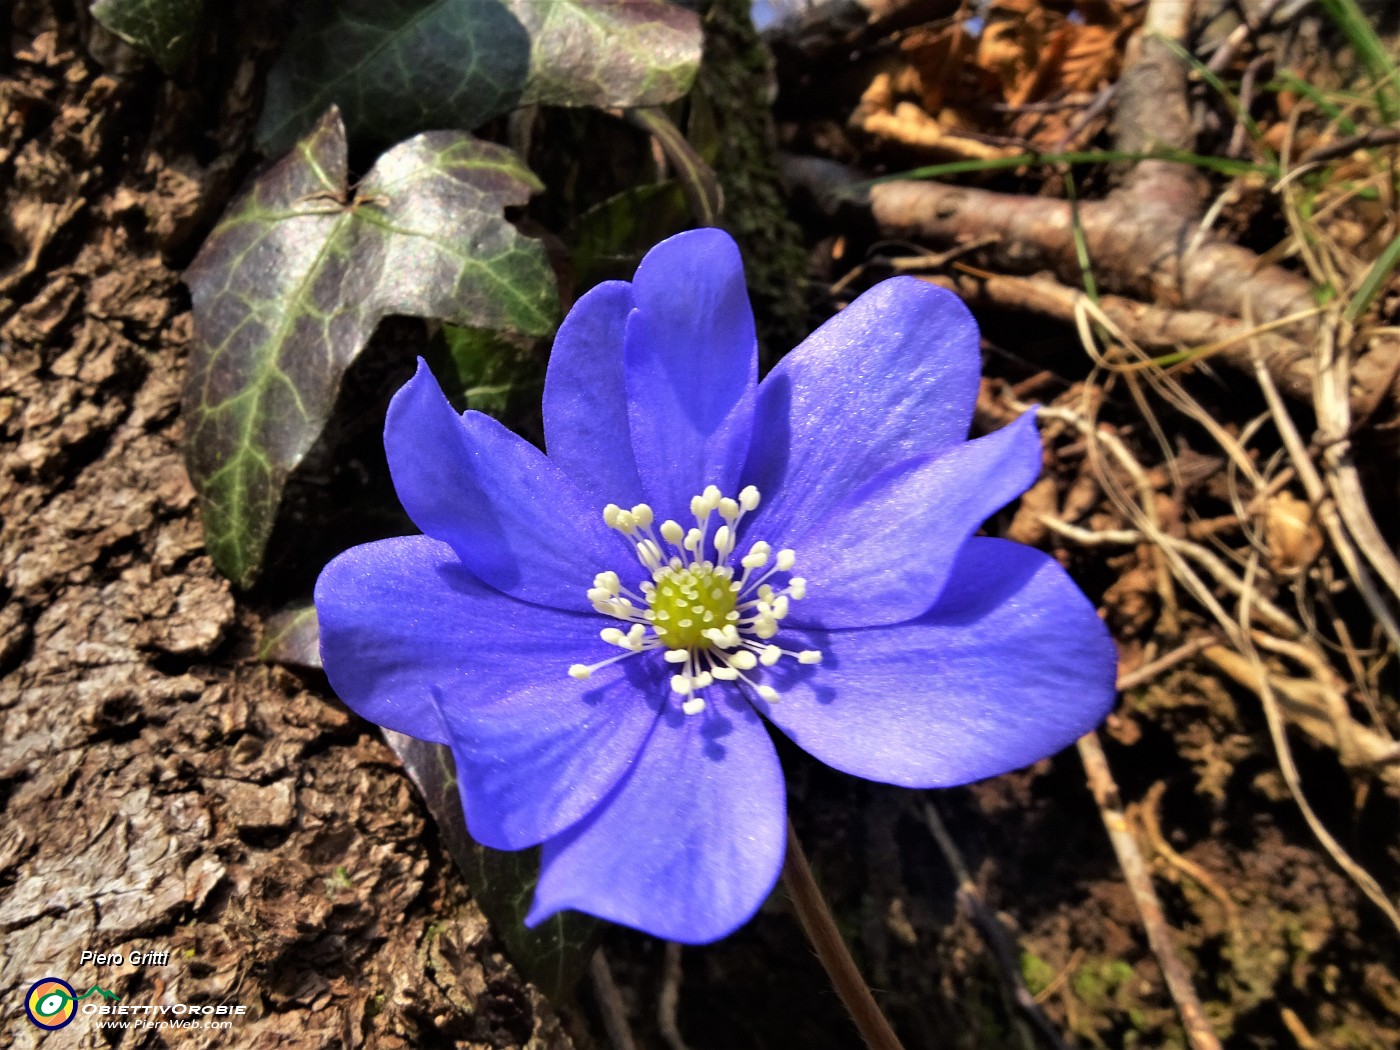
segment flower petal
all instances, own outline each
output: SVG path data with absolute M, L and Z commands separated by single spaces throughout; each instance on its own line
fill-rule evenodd
M 757 486 L 765 501 L 748 524 L 749 535 L 790 545 L 869 478 L 912 457 L 941 453 L 967 437 L 981 369 L 976 323 L 956 295 L 910 277 L 898 277 L 877 284 L 817 330 L 778 364 L 760 386 L 744 483 Z
M 942 455 L 906 462 L 874 478 L 849 495 L 842 508 L 811 529 L 799 542 L 797 572 L 809 581 L 808 598 L 793 605 L 789 623 L 834 628 L 864 627 L 903 622 L 930 609 L 951 572 L 963 544 L 992 513 L 1025 491 L 1040 472 L 1042 449 L 1032 411 L 1012 423 L 986 437 L 956 445 Z
M 772 742 L 751 708 L 732 694 L 722 701 L 720 688 L 709 689 L 710 708 L 701 716 L 684 716 L 668 703 L 632 772 L 588 818 L 544 845 L 541 874 L 527 924 L 533 927 L 561 909 L 572 908 L 681 943 L 706 943 L 727 935 L 754 915 L 778 879 L 785 849 L 785 805 L 782 773 Z
M 909 623 L 859 630 L 790 632 L 823 652 L 823 664 L 809 667 L 775 667 L 768 677 L 783 698 L 772 705 L 757 700 L 764 713 L 800 746 L 827 765 L 856 776 L 909 787 L 953 786 L 1030 764 L 1064 747 L 1101 722 L 1112 705 L 1117 657 L 1113 640 L 1091 605 L 1055 560 L 1037 550 L 1005 540 L 975 537 L 967 542 L 935 607 Z
M 713 483 L 732 496 L 747 450 L 753 410 L 757 363 L 755 327 L 737 247 L 728 234 L 716 229 L 700 229 L 674 236 L 658 244 L 641 261 L 632 285 L 637 309 L 627 322 L 624 356 L 632 448 L 644 488 L 659 517 L 680 517 L 688 512 L 690 498 Z
M 518 654 L 514 634 L 504 651 L 512 658 L 540 661 L 553 670 L 552 677 L 505 696 L 478 698 L 448 707 L 445 717 L 451 734 L 468 829 L 475 840 L 496 849 L 518 849 L 544 842 L 589 815 L 632 766 L 656 721 L 659 703 L 647 699 L 667 695 L 670 668 L 654 655 L 627 659 L 611 674 L 585 684 L 568 678 L 555 653 Z
M 403 537 L 355 547 L 334 559 L 323 571 L 315 587 L 323 665 L 334 689 L 350 708 L 374 723 L 418 738 L 453 745 L 469 831 L 487 846 L 513 849 L 541 842 L 584 816 L 627 772 L 657 716 L 644 697 L 657 694 L 661 672 L 620 666 L 601 671 L 587 684 L 567 677 L 571 662 L 597 662 L 618 652 L 598 638 L 599 617 L 549 609 L 509 598 L 482 583 L 462 566 L 449 546 L 425 537 Z
M 608 281 L 594 287 L 575 303 L 558 331 L 549 360 L 543 399 L 543 412 L 546 446 L 550 459 L 593 498 L 599 508 L 610 502 L 629 507 L 644 499 L 631 446 L 623 363 L 623 348 L 627 319 L 635 304 L 631 285 L 622 281 Z
M 458 417 L 425 364 L 421 362 L 416 374 L 393 398 L 387 414 L 385 436 L 386 453 L 395 488 L 407 513 L 425 534 L 450 545 L 467 568 L 490 586 L 522 600 L 563 609 L 591 609 L 586 592 L 595 573 L 631 565 L 636 557 L 627 544 L 601 522 L 601 511 L 545 455 L 492 419 L 474 411 Z

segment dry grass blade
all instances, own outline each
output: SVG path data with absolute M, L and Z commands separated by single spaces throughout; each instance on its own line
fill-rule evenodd
M 1289 414 L 1267 369 L 1261 360 L 1256 360 L 1256 377 L 1298 476 L 1339 557 L 1371 612 L 1383 629 L 1394 651 L 1400 652 L 1400 627 L 1366 567 L 1362 564 L 1343 522 L 1337 504 L 1333 500 Z
M 1320 431 L 1321 457 L 1328 487 L 1350 536 L 1396 601 L 1400 601 L 1400 562 L 1379 530 L 1371 513 L 1351 451 L 1350 436 L 1352 419 L 1346 393 L 1350 386 L 1350 360 L 1344 342 L 1337 339 L 1335 329 L 1328 326 L 1317 344 L 1317 381 L 1315 385 L 1315 404 Z
M 1237 641 L 1253 665 L 1260 684 L 1260 695 L 1280 768 L 1289 791 L 1313 833 L 1336 863 L 1400 933 L 1400 913 L 1379 884 L 1362 866 L 1355 862 L 1317 816 L 1305 794 L 1287 737 L 1284 718 L 1262 662 L 1251 638 L 1248 599 L 1241 606 Z M 1257 565 L 1252 559 L 1246 574 L 1246 582 L 1252 584 Z

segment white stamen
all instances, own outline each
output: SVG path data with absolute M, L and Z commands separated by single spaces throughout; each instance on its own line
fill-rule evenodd
M 717 530 L 714 541 L 719 562 L 726 562 L 732 553 L 735 545 L 735 536 L 729 525 L 724 525 Z
M 806 596 L 807 580 L 801 577 L 772 581 L 776 573 L 790 573 L 797 559 L 794 550 L 776 551 L 765 540 L 754 541 L 735 566 L 731 564 L 745 516 L 761 504 L 756 487 L 746 486 L 736 498 L 724 497 L 717 486 L 709 485 L 689 502 L 695 525 L 688 528 L 668 518 L 654 530 L 655 513 L 647 503 L 626 509 L 611 503 L 603 508 L 604 523 L 630 540 L 649 578 L 638 582 L 638 594 L 624 586 L 618 572 L 598 572 L 586 594 L 596 611 L 628 624 L 626 631 L 612 626 L 599 631 L 601 640 L 624 651 L 597 664 L 571 664 L 568 674 L 585 682 L 600 668 L 648 650 L 659 649 L 665 661 L 676 668 L 670 688 L 682 698 L 681 709 L 689 716 L 708 709 L 701 691 L 717 682 L 736 682 L 769 703 L 779 700 L 777 689 L 749 677 L 745 672 L 774 667 L 785 656 L 807 665 L 821 663 L 821 652 L 814 650 L 793 651 L 767 641 L 777 635 L 792 603 Z M 717 511 L 722 522 L 710 538 L 712 519 Z

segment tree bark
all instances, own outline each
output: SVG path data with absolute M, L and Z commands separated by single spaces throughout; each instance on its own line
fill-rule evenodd
M 31 983 L 52 975 L 82 991 L 98 983 L 129 1004 L 242 1004 L 230 1031 L 180 1031 L 173 1040 L 189 1046 L 568 1046 L 552 1008 L 503 959 L 483 918 L 426 826 L 423 811 L 388 748 L 317 685 L 252 661 L 258 618 L 240 603 L 206 557 L 180 450 L 179 386 L 190 333 L 188 302 L 169 257 L 186 256 L 231 189 L 230 173 L 246 168 L 248 39 L 224 40 L 219 82 L 210 88 L 166 81 L 147 68 L 122 77 L 105 72 L 88 56 L 77 12 L 58 4 L 19 0 L 8 16 L 13 55 L 0 89 L 0 167 L 14 171 L 0 191 L 0 424 L 5 434 L 0 460 L 0 721 L 0 997 L 8 1006 L 0 1046 L 37 1046 L 51 1039 L 18 1012 Z M 150 1045 L 150 1034 L 102 1032 L 81 1013 L 58 1045 Z M 82 963 L 82 951 L 122 954 L 122 965 Z M 132 951 L 170 953 L 164 964 L 131 964 Z

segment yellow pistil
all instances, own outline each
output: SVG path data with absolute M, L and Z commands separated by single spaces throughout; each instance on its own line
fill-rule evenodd
M 793 602 L 806 594 L 806 579 L 790 575 L 796 554 L 786 548 L 775 553 L 767 542 L 755 541 L 733 566 L 741 520 L 761 502 L 757 489 L 749 485 L 734 498 L 725 498 L 713 484 L 691 500 L 690 509 L 696 525 L 688 529 L 668 518 L 655 529 L 653 508 L 641 503 L 628 510 L 611 503 L 603 509 L 604 523 L 629 539 L 650 578 L 640 582 L 639 592 L 628 589 L 616 571 L 599 572 L 587 594 L 595 610 L 628 625 L 627 630 L 610 626 L 598 632 L 603 641 L 625 652 L 593 664 L 572 664 L 567 673 L 578 681 L 588 680 L 596 670 L 648 650 L 661 650 L 665 662 L 676 668 L 669 681 L 685 715 L 698 715 L 707 708 L 702 692 L 716 682 L 733 683 L 771 704 L 780 700 L 776 689 L 756 677 L 786 656 L 804 665 L 822 661 L 817 650 L 792 651 L 770 643 Z M 722 522 L 711 535 L 712 520 L 717 513 Z
M 667 565 L 658 572 L 649 603 L 653 630 L 668 649 L 690 649 L 707 645 L 704 631 L 723 627 L 739 618 L 735 610 L 738 589 L 727 571 L 721 572 L 704 563 L 676 570 Z

